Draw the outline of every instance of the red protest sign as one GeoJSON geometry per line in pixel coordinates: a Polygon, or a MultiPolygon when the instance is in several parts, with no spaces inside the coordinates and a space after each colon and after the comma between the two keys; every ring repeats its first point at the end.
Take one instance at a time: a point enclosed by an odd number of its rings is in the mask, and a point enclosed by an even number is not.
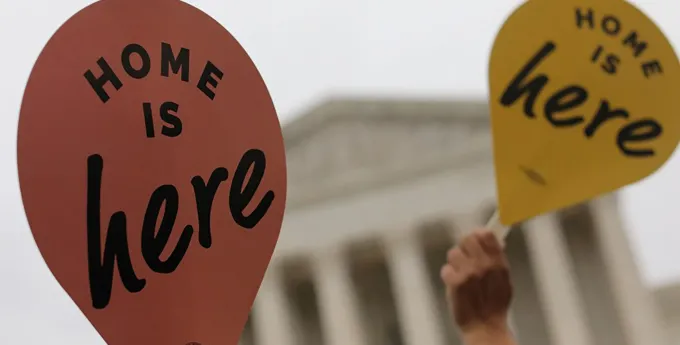
{"type": "Polygon", "coordinates": [[[282,222],[286,196],[285,154],[280,125],[266,86],[246,52],[220,24],[196,8],[177,0],[103,0],[84,9],[68,20],[48,42],[34,66],[26,88],[20,114],[18,137],[18,169],[24,206],[35,241],[54,276],[109,345],[236,344],[277,241],[282,222]]]}

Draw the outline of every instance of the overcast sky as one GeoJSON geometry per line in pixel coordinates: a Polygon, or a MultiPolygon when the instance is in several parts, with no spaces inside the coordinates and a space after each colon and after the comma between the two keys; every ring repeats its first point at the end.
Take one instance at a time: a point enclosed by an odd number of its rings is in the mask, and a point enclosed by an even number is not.
{"type": "MultiPolygon", "coordinates": [[[[495,34],[504,19],[520,2],[515,0],[458,1],[450,0],[205,0],[190,2],[218,20],[238,39],[254,60],[268,85],[284,123],[328,95],[349,94],[428,96],[466,96],[485,97],[488,54],[495,34]]],[[[31,238],[20,200],[16,166],[16,131],[20,101],[31,67],[45,43],[58,27],[73,14],[91,2],[86,0],[0,0],[0,41],[3,51],[0,57],[0,104],[4,110],[0,119],[0,199],[3,225],[0,229],[0,344],[23,345],[100,345],[104,343],[51,276],[31,238]]],[[[680,279],[680,221],[677,216],[680,203],[680,154],[676,154],[664,168],[647,180],[625,189],[623,213],[629,227],[629,234],[648,285],[659,285],[680,279]]],[[[668,0],[633,1],[660,25],[676,48],[680,45],[680,25],[677,21],[680,2],[668,0]]]]}

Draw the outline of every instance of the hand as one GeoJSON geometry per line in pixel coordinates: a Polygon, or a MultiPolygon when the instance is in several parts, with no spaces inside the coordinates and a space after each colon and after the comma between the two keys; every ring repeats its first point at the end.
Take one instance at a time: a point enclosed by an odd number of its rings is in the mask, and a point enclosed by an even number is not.
{"type": "Polygon", "coordinates": [[[470,345],[513,344],[512,337],[507,325],[507,319],[513,291],[510,279],[508,262],[502,248],[493,233],[486,231],[477,231],[465,237],[458,246],[450,250],[447,255],[447,264],[441,269],[441,276],[446,286],[447,295],[454,318],[460,329],[465,342],[470,345]]]}

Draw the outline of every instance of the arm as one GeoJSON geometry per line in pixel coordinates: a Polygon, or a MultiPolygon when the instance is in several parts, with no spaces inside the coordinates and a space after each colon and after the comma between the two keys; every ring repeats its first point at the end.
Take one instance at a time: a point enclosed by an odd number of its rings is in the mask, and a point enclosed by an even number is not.
{"type": "Polygon", "coordinates": [[[459,245],[448,252],[447,262],[442,269],[441,276],[446,286],[447,296],[453,316],[461,334],[463,340],[466,345],[517,345],[508,327],[507,318],[512,296],[508,262],[503,250],[493,234],[487,231],[477,231],[464,238],[459,245]]]}
{"type": "Polygon", "coordinates": [[[463,340],[466,345],[517,345],[512,334],[507,328],[501,329],[481,329],[476,332],[469,332],[463,333],[463,340]]]}

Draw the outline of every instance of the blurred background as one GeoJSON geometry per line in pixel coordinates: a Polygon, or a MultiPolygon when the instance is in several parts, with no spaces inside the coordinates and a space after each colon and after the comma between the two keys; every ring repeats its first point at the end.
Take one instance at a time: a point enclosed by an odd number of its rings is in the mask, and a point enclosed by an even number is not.
{"type": "MultiPolygon", "coordinates": [[[[288,206],[280,241],[241,339],[241,345],[460,345],[444,304],[443,289],[438,276],[447,249],[474,226],[485,223],[496,206],[487,99],[487,61],[496,31],[520,1],[500,0],[469,2],[434,0],[337,0],[241,1],[188,0],[220,22],[243,44],[268,84],[283,125],[289,169],[288,206]]],[[[617,193],[524,223],[512,230],[506,243],[516,290],[511,323],[522,345],[680,345],[680,221],[676,215],[680,201],[680,157],[677,153],[665,167],[653,176],[617,193]]],[[[0,216],[5,225],[0,230],[0,344],[96,345],[105,344],[55,281],[33,243],[22,208],[16,173],[16,128],[22,92],[32,66],[44,44],[63,22],[90,2],[83,0],[1,2],[0,15],[1,64],[0,101],[3,107],[0,130],[0,216]]],[[[675,18],[680,9],[680,2],[660,1],[632,1],[658,23],[675,47],[680,46],[680,26],[675,18]]]]}
{"type": "MultiPolygon", "coordinates": [[[[441,100],[377,99],[337,98],[321,103],[284,126],[289,168],[289,196],[282,234],[242,339],[242,345],[378,344],[382,345],[459,344],[446,307],[439,271],[448,250],[460,236],[490,218],[494,210],[495,190],[486,101],[478,100],[441,100]]],[[[648,286],[643,282],[621,214],[620,195],[613,194],[556,213],[542,216],[512,229],[506,243],[516,294],[512,310],[512,325],[522,345],[573,344],[622,345],[672,344],[669,339],[680,340],[680,285],[648,286]]]]}

